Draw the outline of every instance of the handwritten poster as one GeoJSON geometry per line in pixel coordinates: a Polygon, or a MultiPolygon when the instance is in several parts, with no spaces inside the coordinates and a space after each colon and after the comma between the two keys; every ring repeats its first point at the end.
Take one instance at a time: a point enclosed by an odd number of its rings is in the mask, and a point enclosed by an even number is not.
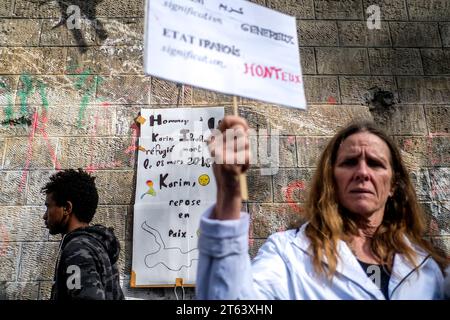
{"type": "Polygon", "coordinates": [[[212,168],[212,160],[206,144],[208,138],[224,116],[224,108],[212,108],[141,109],[141,136],[139,140],[138,163],[134,212],[133,249],[131,286],[136,287],[173,285],[182,279],[183,285],[193,285],[196,277],[198,254],[197,246],[199,221],[202,213],[216,201],[216,186],[212,168]]]}
{"type": "Polygon", "coordinates": [[[148,0],[146,8],[145,43],[144,54],[144,70],[146,74],[207,89],[296,108],[306,109],[306,104],[302,76],[295,18],[243,0],[148,0]]]}

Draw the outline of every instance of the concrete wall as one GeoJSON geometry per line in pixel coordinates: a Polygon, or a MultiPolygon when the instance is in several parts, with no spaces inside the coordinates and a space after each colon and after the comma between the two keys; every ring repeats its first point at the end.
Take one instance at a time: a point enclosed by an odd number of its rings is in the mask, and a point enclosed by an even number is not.
{"type": "MultiPolygon", "coordinates": [[[[135,144],[137,131],[134,119],[141,107],[175,107],[178,101],[186,106],[225,106],[230,113],[232,99],[228,96],[186,86],[180,97],[176,84],[143,76],[142,68],[144,0],[114,0],[90,1],[88,7],[79,0],[66,1],[80,6],[86,14],[98,17],[97,29],[85,19],[79,32],[74,34],[63,25],[53,29],[61,14],[58,1],[32,0],[1,0],[0,12],[0,299],[48,299],[59,238],[50,236],[43,226],[44,199],[38,190],[57,168],[84,168],[96,173],[100,193],[100,205],[95,220],[114,227],[123,246],[120,265],[126,295],[130,298],[157,299],[175,299],[174,289],[130,289],[128,283],[130,275],[135,167],[135,153],[129,151],[135,144]]],[[[305,113],[240,98],[240,112],[255,129],[277,129],[280,133],[280,168],[275,175],[262,175],[256,166],[248,174],[250,199],[246,206],[252,215],[251,246],[253,255],[269,234],[295,225],[300,221],[299,210],[309,178],[322,147],[338,128],[355,118],[373,119],[392,134],[398,142],[415,182],[420,200],[426,209],[429,222],[429,234],[450,256],[450,0],[260,0],[252,1],[297,17],[304,80],[309,108],[305,113]],[[368,30],[366,8],[374,3],[381,8],[381,30],[368,30]],[[386,107],[367,103],[379,90],[392,93],[395,105],[386,107]]],[[[186,298],[194,298],[193,289],[186,291],[186,298]]]]}

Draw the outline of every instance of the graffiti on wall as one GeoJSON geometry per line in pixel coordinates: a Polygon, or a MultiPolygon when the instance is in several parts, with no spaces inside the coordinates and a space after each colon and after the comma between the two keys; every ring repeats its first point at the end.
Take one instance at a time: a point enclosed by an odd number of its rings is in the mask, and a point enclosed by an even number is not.
{"type": "MultiPolygon", "coordinates": [[[[33,145],[35,144],[36,134],[40,134],[44,140],[48,152],[52,162],[56,170],[61,170],[61,165],[59,161],[57,153],[50,140],[47,130],[50,109],[49,108],[50,102],[47,95],[47,84],[40,80],[26,73],[24,73],[20,76],[17,94],[19,102],[20,108],[17,113],[14,112],[13,91],[5,82],[0,81],[0,93],[3,93],[6,98],[7,104],[3,110],[5,120],[1,122],[1,126],[8,126],[13,127],[20,126],[28,128],[28,135],[25,160],[25,165],[23,169],[18,191],[20,193],[24,190],[27,178],[33,159],[33,145]],[[29,103],[30,97],[36,93],[40,98],[40,104],[41,108],[37,108],[33,111],[30,107],[29,103]]],[[[78,115],[76,119],[76,127],[80,129],[84,128],[91,124],[89,135],[89,164],[83,169],[91,173],[101,169],[115,168],[123,165],[122,161],[112,161],[109,163],[95,163],[94,158],[95,137],[97,136],[99,124],[99,120],[103,117],[107,118],[107,112],[114,112],[108,101],[102,97],[95,97],[97,89],[104,80],[101,76],[93,74],[90,69],[84,69],[72,65],[67,68],[66,74],[72,82],[72,87],[78,92],[81,97],[80,104],[78,108],[78,115]],[[86,119],[86,109],[93,102],[100,105],[92,119],[86,119]]],[[[131,124],[132,136],[131,145],[126,148],[123,152],[130,155],[129,165],[133,166],[137,140],[139,133],[139,126],[135,123],[131,124]]]]}

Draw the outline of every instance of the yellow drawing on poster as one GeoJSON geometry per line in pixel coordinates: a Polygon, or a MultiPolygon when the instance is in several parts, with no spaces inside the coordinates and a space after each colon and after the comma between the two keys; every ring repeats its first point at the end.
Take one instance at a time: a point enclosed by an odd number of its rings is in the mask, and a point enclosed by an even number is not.
{"type": "Polygon", "coordinates": [[[210,181],[210,177],[206,174],[203,174],[199,176],[198,181],[201,186],[206,186],[208,185],[210,181]]]}

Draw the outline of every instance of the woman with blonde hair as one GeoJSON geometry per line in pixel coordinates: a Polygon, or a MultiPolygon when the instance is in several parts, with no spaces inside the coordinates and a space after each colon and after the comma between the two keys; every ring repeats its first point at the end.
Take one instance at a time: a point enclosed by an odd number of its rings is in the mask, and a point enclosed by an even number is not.
{"type": "MultiPolygon", "coordinates": [[[[245,148],[216,147],[219,142],[227,147],[226,134],[210,143],[211,155],[225,159],[241,159],[244,152],[246,163],[213,165],[218,189],[216,204],[206,212],[201,219],[199,244],[200,256],[197,279],[197,298],[202,299],[439,299],[444,298],[444,270],[449,261],[424,238],[426,224],[412,184],[397,147],[389,137],[370,122],[358,122],[345,127],[331,139],[322,154],[311,184],[305,210],[307,222],[297,229],[276,233],[269,237],[251,263],[248,253],[248,240],[249,218],[247,213],[241,211],[241,192],[237,177],[248,168],[248,139],[245,148]]],[[[236,130],[246,138],[247,122],[242,118],[231,116],[222,121],[220,131],[236,130]]]]}

